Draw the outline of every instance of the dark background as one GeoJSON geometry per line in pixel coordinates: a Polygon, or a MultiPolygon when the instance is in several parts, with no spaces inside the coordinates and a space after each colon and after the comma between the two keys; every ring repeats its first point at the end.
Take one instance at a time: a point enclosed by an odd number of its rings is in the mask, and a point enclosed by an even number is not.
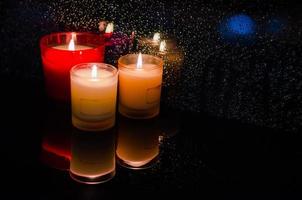
{"type": "Polygon", "coordinates": [[[39,39],[46,34],[58,31],[90,31],[97,32],[97,24],[101,18],[116,22],[116,29],[129,34],[135,29],[139,35],[146,35],[151,36],[156,30],[176,37],[181,47],[185,50],[186,54],[181,83],[183,91],[179,98],[178,109],[197,112],[205,111],[215,116],[239,120],[243,122],[292,131],[297,131],[300,127],[302,122],[301,89],[302,85],[301,78],[301,32],[302,26],[301,3],[288,1],[203,1],[177,1],[170,2],[160,1],[130,1],[126,2],[85,0],[78,1],[64,0],[53,1],[45,0],[26,0],[22,1],[7,1],[1,2],[1,46],[0,73],[2,78],[40,81],[41,85],[43,77],[39,51],[39,39]],[[223,28],[225,23],[234,16],[239,16],[237,23],[247,30],[247,34],[239,34],[223,28]],[[250,18],[251,22],[239,18],[244,15],[250,18]],[[250,33],[247,27],[251,25],[252,29],[250,33]]]}
{"type": "Polygon", "coordinates": [[[138,193],[157,195],[157,192],[170,194],[174,192],[197,193],[201,196],[205,195],[243,199],[300,199],[302,178],[301,147],[302,138],[300,134],[302,122],[302,69],[301,48],[302,20],[301,3],[288,1],[218,1],[176,0],[172,2],[146,0],[121,2],[113,0],[109,1],[87,0],[80,1],[62,0],[52,1],[46,0],[0,1],[1,12],[0,53],[1,115],[2,137],[0,141],[1,151],[4,158],[2,164],[5,187],[1,189],[12,197],[30,197],[34,199],[97,199],[125,194],[132,196],[138,193]],[[158,31],[173,35],[185,52],[185,62],[182,70],[181,91],[176,109],[182,113],[179,134],[162,145],[162,158],[160,164],[150,171],[144,172],[132,172],[118,167],[118,175],[113,181],[101,186],[86,187],[78,185],[70,180],[67,173],[53,170],[41,165],[39,160],[41,139],[48,105],[44,94],[43,73],[40,57],[39,40],[43,35],[58,31],[90,31],[97,32],[97,24],[100,19],[114,20],[118,30],[130,34],[133,29],[139,34],[149,36],[158,31]]]}

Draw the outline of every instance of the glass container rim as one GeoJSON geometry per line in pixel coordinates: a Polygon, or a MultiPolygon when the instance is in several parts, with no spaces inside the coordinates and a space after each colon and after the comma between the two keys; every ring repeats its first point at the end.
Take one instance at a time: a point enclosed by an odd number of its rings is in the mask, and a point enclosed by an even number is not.
{"type": "MultiPolygon", "coordinates": [[[[118,69],[112,65],[105,63],[94,62],[90,62],[88,63],[80,63],[75,65],[70,69],[70,73],[71,77],[76,77],[81,78],[90,79],[93,77],[89,77],[77,74],[76,73],[77,70],[84,66],[89,67],[87,66],[92,67],[94,65],[95,65],[99,68],[97,69],[104,69],[108,68],[112,70],[112,74],[109,76],[100,79],[105,79],[111,78],[117,76],[118,72],[118,69]]],[[[97,78],[99,79],[101,78],[97,78]]]]}
{"type": "MultiPolygon", "coordinates": [[[[151,58],[151,57],[159,62],[153,67],[148,69],[147,71],[156,70],[154,69],[162,68],[164,63],[163,59],[157,56],[152,55],[148,54],[142,54],[142,58],[147,57],[151,58]]],[[[118,68],[124,68],[130,70],[134,70],[137,68],[130,67],[126,64],[123,63],[122,60],[128,58],[126,57],[134,56],[138,57],[139,54],[126,54],[128,55],[121,56],[118,60],[118,68]]],[[[152,63],[148,63],[146,64],[150,64],[152,63]]],[[[137,63],[132,63],[135,64],[137,63]]]]}
{"type": "Polygon", "coordinates": [[[101,46],[105,46],[105,41],[103,41],[101,45],[97,45],[94,47],[89,48],[84,50],[69,50],[59,49],[53,48],[46,43],[48,37],[49,38],[51,36],[58,35],[56,36],[63,35],[76,34],[77,36],[80,35],[89,35],[93,37],[100,37],[100,41],[102,40],[102,36],[101,38],[98,34],[91,32],[75,32],[71,31],[69,32],[55,32],[47,34],[41,37],[40,42],[40,47],[47,48],[51,48],[56,51],[65,51],[63,52],[70,51],[74,52],[85,51],[89,51],[97,49],[101,47],[101,46]]]}

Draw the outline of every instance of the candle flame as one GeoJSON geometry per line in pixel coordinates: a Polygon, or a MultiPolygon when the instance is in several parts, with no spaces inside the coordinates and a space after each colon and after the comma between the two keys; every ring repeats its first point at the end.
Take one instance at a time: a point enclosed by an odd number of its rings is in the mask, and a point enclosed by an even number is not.
{"type": "Polygon", "coordinates": [[[92,68],[91,74],[92,78],[97,78],[98,73],[98,69],[96,65],[93,65],[92,68]]]}
{"type": "Polygon", "coordinates": [[[135,31],[132,31],[130,38],[133,39],[135,36],[135,31]]]}
{"type": "Polygon", "coordinates": [[[76,35],[77,34],[73,33],[70,35],[72,36],[70,42],[69,40],[68,50],[75,50],[75,45],[76,35]]]}
{"type": "Polygon", "coordinates": [[[137,61],[137,67],[136,65],[137,69],[142,69],[142,55],[143,54],[139,53],[137,61]]]}
{"type": "Polygon", "coordinates": [[[165,52],[166,50],[166,41],[164,40],[160,42],[159,52],[160,51],[161,52],[165,52]]]}
{"type": "Polygon", "coordinates": [[[114,29],[114,24],[112,23],[108,23],[107,27],[106,28],[105,33],[112,33],[114,29]]]}
{"type": "Polygon", "coordinates": [[[153,41],[158,43],[160,40],[160,33],[155,33],[153,37],[153,41]]]}

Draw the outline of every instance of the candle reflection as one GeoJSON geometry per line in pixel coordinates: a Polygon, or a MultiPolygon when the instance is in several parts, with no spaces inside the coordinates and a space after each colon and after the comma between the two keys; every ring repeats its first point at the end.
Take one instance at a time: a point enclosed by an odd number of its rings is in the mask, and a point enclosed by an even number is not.
{"type": "Polygon", "coordinates": [[[52,168],[63,170],[69,170],[69,164],[71,155],[70,150],[70,143],[71,131],[72,127],[70,121],[70,116],[69,105],[68,107],[64,105],[56,104],[49,107],[47,114],[45,117],[44,125],[42,129],[43,135],[40,158],[43,163],[52,168]]]}
{"type": "Polygon", "coordinates": [[[89,133],[78,130],[75,129],[72,134],[72,138],[70,170],[70,176],[75,180],[82,183],[91,184],[95,184],[107,181],[114,177],[115,173],[115,135],[114,130],[110,130],[99,132],[89,132],[89,133]]]}
{"type": "Polygon", "coordinates": [[[161,133],[157,118],[153,119],[145,120],[136,120],[130,119],[120,116],[118,128],[117,147],[116,153],[119,164],[127,168],[136,169],[143,169],[151,167],[158,159],[159,153],[159,137],[161,133]]]}

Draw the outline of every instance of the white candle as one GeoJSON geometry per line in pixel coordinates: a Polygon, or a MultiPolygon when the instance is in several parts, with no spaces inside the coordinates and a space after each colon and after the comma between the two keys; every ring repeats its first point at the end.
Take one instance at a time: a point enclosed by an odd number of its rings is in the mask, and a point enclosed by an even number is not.
{"type": "Polygon", "coordinates": [[[113,127],[115,122],[116,94],[117,96],[117,69],[112,66],[106,64],[100,63],[86,63],[77,65],[71,69],[71,90],[72,112],[72,122],[74,126],[82,130],[95,131],[104,130],[113,127]]]}
{"type": "Polygon", "coordinates": [[[119,59],[119,82],[120,80],[119,89],[119,112],[124,115],[131,118],[151,118],[159,114],[160,99],[162,79],[163,67],[163,62],[161,59],[154,56],[146,55],[141,56],[134,54],[131,54],[124,56],[119,59]]]}

